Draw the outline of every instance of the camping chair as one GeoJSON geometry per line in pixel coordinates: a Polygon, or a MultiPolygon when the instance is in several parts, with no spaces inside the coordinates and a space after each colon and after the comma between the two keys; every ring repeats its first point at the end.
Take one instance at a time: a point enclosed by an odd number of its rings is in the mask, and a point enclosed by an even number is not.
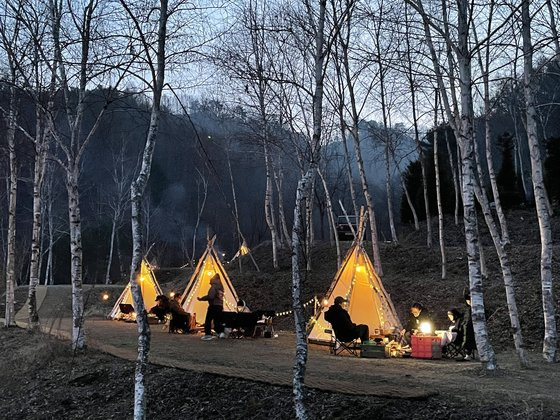
{"type": "Polygon", "coordinates": [[[464,349],[459,345],[453,341],[453,342],[448,343],[444,348],[445,349],[442,353],[443,357],[450,359],[463,358],[465,357],[466,353],[465,349],[464,349]]]}
{"type": "Polygon", "coordinates": [[[326,334],[330,334],[331,339],[329,345],[330,349],[330,353],[334,355],[339,355],[346,352],[352,356],[357,357],[361,357],[361,347],[357,340],[359,339],[353,339],[350,341],[346,341],[338,339],[332,328],[323,330],[326,334]]]}

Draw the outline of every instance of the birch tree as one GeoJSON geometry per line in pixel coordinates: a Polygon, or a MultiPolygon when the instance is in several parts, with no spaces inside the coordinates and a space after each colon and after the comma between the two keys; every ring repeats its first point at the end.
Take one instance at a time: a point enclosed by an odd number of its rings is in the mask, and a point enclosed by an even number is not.
{"type": "Polygon", "coordinates": [[[558,361],[557,346],[557,334],[555,308],[552,279],[552,262],[553,250],[552,233],[550,217],[542,170],[542,161],[537,129],[537,116],[534,98],[533,49],[531,34],[531,25],[530,0],[521,0],[521,13],[524,69],[523,83],[526,109],[526,126],[531,162],[531,171],[536,210],[538,219],[541,244],[541,263],[540,267],[543,311],[545,330],[543,345],[543,356],[547,362],[554,362],[558,361]]]}
{"type": "MultiPolygon", "coordinates": [[[[448,23],[444,25],[445,30],[441,31],[440,27],[426,11],[421,0],[406,0],[417,11],[422,20],[425,39],[429,49],[434,71],[447,117],[455,132],[460,148],[463,208],[463,213],[468,261],[472,316],[477,346],[481,361],[485,370],[494,371],[497,366],[495,354],[488,337],[484,307],[480,261],[480,248],[477,227],[475,199],[475,185],[474,146],[473,120],[474,116],[472,93],[472,82],[471,53],[469,40],[470,16],[470,8],[467,0],[458,0],[457,8],[454,12],[457,20],[456,43],[451,37],[448,23]],[[459,73],[458,85],[460,96],[460,103],[456,95],[455,88],[449,90],[449,95],[444,82],[442,69],[432,36],[432,30],[440,34],[452,55],[447,57],[449,61],[455,58],[459,73]]],[[[442,14],[445,22],[447,18],[447,3],[442,1],[442,14]]],[[[451,78],[450,83],[455,84],[455,80],[451,78]]]]}
{"type": "Polygon", "coordinates": [[[3,48],[6,52],[8,64],[7,85],[9,94],[8,109],[4,111],[4,115],[6,127],[6,140],[9,158],[8,200],[8,220],[6,262],[6,283],[5,306],[5,327],[15,326],[15,287],[16,281],[15,274],[16,240],[16,220],[18,177],[18,165],[16,153],[17,106],[16,87],[18,82],[16,64],[17,57],[13,46],[17,46],[20,41],[21,25],[16,16],[6,14],[0,17],[0,35],[3,48]]]}
{"type": "Polygon", "coordinates": [[[132,257],[129,282],[134,302],[138,332],[138,351],[135,368],[134,385],[134,420],[146,419],[146,396],[145,392],[147,367],[151,335],[140,286],[140,276],[142,257],[142,249],[144,244],[142,214],[142,206],[145,190],[149,179],[154,150],[158,134],[161,112],[161,102],[165,80],[166,58],[166,45],[168,30],[168,21],[173,10],[169,8],[168,0],[159,0],[155,9],[145,10],[138,4],[129,5],[123,0],[119,0],[133,27],[132,37],[137,40],[138,56],[134,58],[143,64],[139,66],[149,75],[143,81],[152,94],[152,100],[149,124],[146,140],[142,154],[140,170],[132,182],[130,189],[132,241],[132,257]]]}
{"type": "Polygon", "coordinates": [[[89,0],[84,3],[66,3],[62,0],[49,0],[50,29],[54,51],[54,63],[57,73],[57,84],[62,93],[66,126],[61,124],[50,114],[47,123],[56,146],[53,158],[65,172],[70,232],[70,252],[71,258],[70,269],[72,288],[72,346],[80,350],[87,343],[83,325],[84,302],[82,290],[83,276],[83,265],[82,228],[79,181],[84,154],[96,131],[112,99],[112,94],[122,79],[124,71],[115,74],[114,87],[107,91],[97,90],[95,94],[106,95],[103,105],[94,116],[94,120],[90,127],[84,127],[84,119],[88,104],[94,94],[87,90],[92,82],[97,81],[110,70],[118,69],[122,63],[122,55],[112,63],[100,61],[97,57],[107,57],[107,48],[112,49],[104,41],[101,20],[106,18],[101,0],[89,0]],[[79,48],[71,48],[75,43],[79,48]]]}

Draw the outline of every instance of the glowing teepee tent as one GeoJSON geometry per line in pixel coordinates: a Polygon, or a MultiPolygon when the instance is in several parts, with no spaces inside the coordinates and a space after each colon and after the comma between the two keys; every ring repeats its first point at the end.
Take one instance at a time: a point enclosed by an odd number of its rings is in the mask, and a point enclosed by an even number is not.
{"type": "Polygon", "coordinates": [[[334,302],[335,297],[341,296],[348,300],[342,305],[348,312],[354,324],[365,324],[369,326],[370,336],[382,336],[393,331],[401,326],[400,322],[389,295],[384,288],[380,279],[377,275],[372,263],[362,245],[364,222],[362,216],[358,232],[358,236],[349,250],[330,287],[325,297],[320,312],[310,321],[308,340],[319,344],[330,342],[330,334],[326,334],[323,330],[331,328],[329,323],[324,320],[324,313],[334,302]]]}
{"type": "Polygon", "coordinates": [[[243,241],[239,249],[235,255],[233,257],[230,262],[235,260],[237,258],[247,255],[250,251],[250,250],[245,241],[243,241]]]}
{"type": "MultiPolygon", "coordinates": [[[[162,295],[163,293],[157,281],[152,268],[144,259],[141,264],[141,272],[138,280],[141,290],[145,307],[148,310],[157,304],[155,300],[158,295],[162,295]]],[[[116,319],[121,319],[126,316],[121,311],[120,304],[127,304],[134,305],[130,284],[128,284],[118,299],[109,315],[109,318],[116,319]]]]}
{"type": "Polygon", "coordinates": [[[215,235],[208,243],[206,250],[200,259],[195,270],[188,283],[183,294],[182,307],[188,312],[196,315],[197,322],[203,322],[206,316],[208,306],[208,302],[204,301],[198,301],[198,297],[205,296],[210,288],[210,280],[215,274],[219,274],[224,290],[224,311],[235,311],[238,299],[237,294],[213,246],[215,238],[215,235]]]}

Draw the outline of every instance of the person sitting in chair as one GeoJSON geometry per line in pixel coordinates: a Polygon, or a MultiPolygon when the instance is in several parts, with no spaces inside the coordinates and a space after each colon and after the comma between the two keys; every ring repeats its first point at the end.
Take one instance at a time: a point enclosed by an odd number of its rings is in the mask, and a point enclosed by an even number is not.
{"type": "Polygon", "coordinates": [[[441,342],[442,350],[445,353],[447,345],[454,343],[460,345],[462,344],[464,333],[464,316],[462,312],[455,308],[448,310],[448,318],[453,323],[449,326],[448,330],[443,333],[441,342]]]}
{"type": "Polygon", "coordinates": [[[164,295],[158,295],[155,300],[157,304],[149,310],[149,313],[154,314],[158,319],[159,323],[164,323],[166,314],[170,311],[169,304],[169,299],[164,295]]]}
{"type": "Polygon", "coordinates": [[[182,294],[177,292],[173,297],[173,299],[169,301],[169,309],[172,315],[169,327],[169,332],[174,333],[188,333],[190,330],[190,319],[191,315],[183,309],[180,303],[181,302],[182,294]]]}
{"type": "Polygon", "coordinates": [[[348,312],[342,307],[342,303],[348,301],[340,296],[335,298],[334,303],[325,313],[325,320],[331,324],[337,339],[343,342],[348,342],[358,338],[360,338],[361,342],[363,343],[369,340],[369,327],[363,324],[357,325],[353,323],[348,312]]]}
{"type": "Polygon", "coordinates": [[[428,310],[419,303],[414,303],[410,309],[409,319],[405,327],[401,331],[401,346],[406,347],[410,346],[411,340],[412,335],[417,334],[420,328],[420,324],[427,322],[433,325],[431,317],[428,310]]]}

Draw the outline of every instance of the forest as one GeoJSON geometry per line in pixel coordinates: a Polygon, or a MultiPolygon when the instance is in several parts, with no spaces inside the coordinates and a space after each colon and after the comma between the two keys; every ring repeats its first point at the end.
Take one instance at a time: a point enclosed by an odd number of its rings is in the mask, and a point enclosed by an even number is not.
{"type": "Polygon", "coordinates": [[[301,295],[307,276],[322,265],[312,250],[328,246],[340,266],[346,249],[336,230],[345,215],[359,215],[362,207],[366,217],[364,243],[379,277],[386,275],[380,249],[398,248],[407,234],[422,232],[422,246],[437,258],[441,282],[446,281],[451,260],[446,237],[458,229],[465,238],[461,246],[467,257],[464,274],[472,303],[472,318],[482,370],[492,372],[499,366],[488,335],[484,291],[488,248],[497,258],[506,302],[507,328],[521,366],[529,365],[516,299],[515,238],[508,226],[508,215],[530,211],[538,221],[540,264],[538,272],[542,318],[542,357],[548,362],[558,362],[554,258],[558,243],[552,229],[560,206],[560,44],[557,28],[560,5],[552,0],[523,0],[515,2],[340,0],[149,0],[6,0],[0,7],[0,189],[0,292],[5,293],[5,326],[15,326],[15,289],[26,287],[30,329],[41,326],[35,295],[38,286],[72,285],[72,348],[85,348],[83,285],[130,284],[138,319],[138,357],[135,368],[134,418],[146,418],[144,387],[150,344],[150,328],[138,284],[143,257],[157,268],[195,267],[210,238],[217,236],[215,244],[224,262],[232,260],[243,246],[268,250],[265,270],[280,271],[280,259],[289,252],[295,353],[293,380],[294,416],[308,418],[303,388],[308,350],[305,302],[301,295]]]}

